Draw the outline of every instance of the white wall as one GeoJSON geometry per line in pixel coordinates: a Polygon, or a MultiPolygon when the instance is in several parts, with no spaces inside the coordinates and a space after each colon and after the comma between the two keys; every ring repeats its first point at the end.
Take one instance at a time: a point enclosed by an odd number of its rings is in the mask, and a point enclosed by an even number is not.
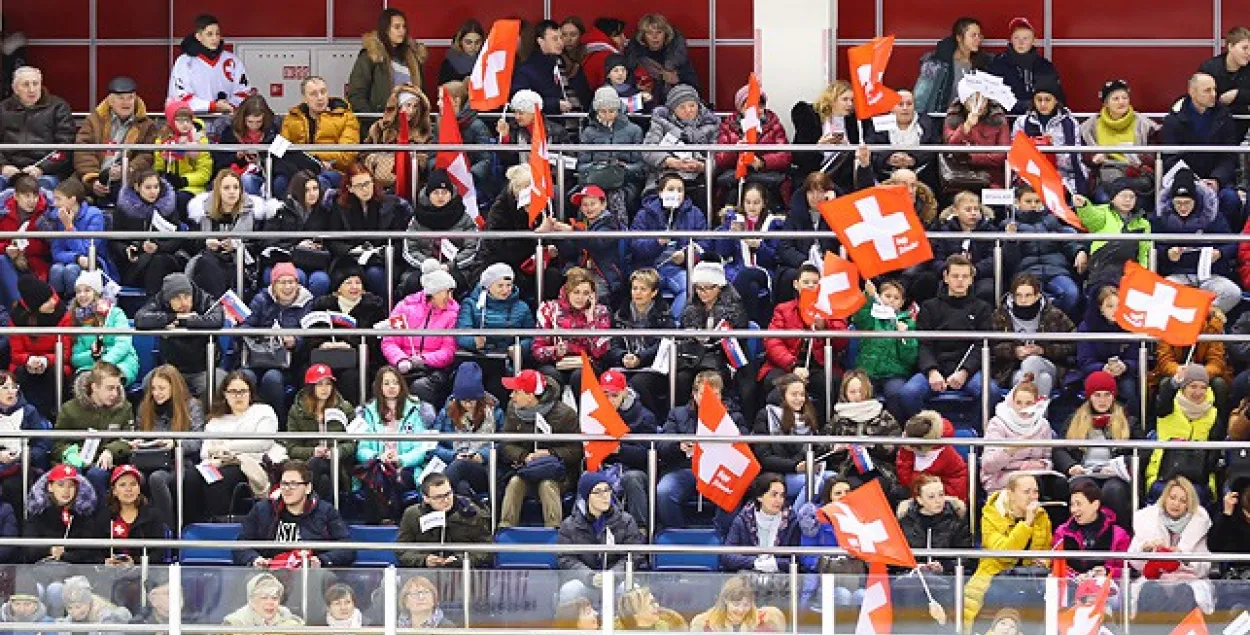
{"type": "MultiPolygon", "coordinates": [[[[793,104],[799,101],[811,101],[834,77],[836,66],[834,43],[836,39],[837,0],[784,0],[783,4],[775,0],[754,0],[755,48],[755,71],[771,104],[793,104]]],[[[776,111],[783,122],[789,135],[793,136],[793,127],[789,119],[789,107],[776,111]]]]}

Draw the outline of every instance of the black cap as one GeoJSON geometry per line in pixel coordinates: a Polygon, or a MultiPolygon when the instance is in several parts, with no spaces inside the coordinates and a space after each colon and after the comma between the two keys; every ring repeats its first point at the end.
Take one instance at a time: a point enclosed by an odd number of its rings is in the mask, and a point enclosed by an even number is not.
{"type": "Polygon", "coordinates": [[[1106,102],[1107,98],[1113,93],[1119,90],[1123,90],[1127,92],[1130,90],[1129,84],[1124,79],[1114,79],[1104,83],[1099,92],[1100,102],[1106,102]]]}
{"type": "Polygon", "coordinates": [[[108,92],[111,94],[125,94],[137,92],[137,83],[131,77],[125,76],[118,76],[111,79],[108,85],[108,92]]]}
{"type": "Polygon", "coordinates": [[[1184,169],[1177,172],[1174,177],[1170,192],[1173,199],[1178,198],[1188,198],[1192,199],[1196,198],[1196,179],[1192,171],[1184,169]]]}

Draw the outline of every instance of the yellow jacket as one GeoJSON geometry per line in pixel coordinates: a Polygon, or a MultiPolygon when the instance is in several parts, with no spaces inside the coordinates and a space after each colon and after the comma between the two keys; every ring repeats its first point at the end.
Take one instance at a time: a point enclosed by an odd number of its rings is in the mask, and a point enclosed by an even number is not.
{"type": "MultiPolygon", "coordinates": [[[[1179,390],[1171,413],[1157,420],[1156,430],[1158,440],[1165,441],[1176,439],[1198,441],[1214,440],[1209,437],[1216,422],[1217,408],[1213,407],[1201,418],[1192,422],[1184,416],[1176,400],[1181,396],[1179,390]]],[[[1151,487],[1158,477],[1164,450],[1158,449],[1152,451],[1146,470],[1147,490],[1151,487]]],[[[1207,399],[1214,400],[1214,392],[1208,387],[1207,399]]],[[[1214,475],[1212,475],[1210,485],[1214,494],[1214,475]]]]}
{"type": "MultiPolygon", "coordinates": [[[[1052,524],[1044,509],[1039,510],[1031,526],[1010,517],[1006,510],[1007,504],[1005,490],[991,494],[982,511],[982,546],[987,551],[1050,550],[1052,543],[1052,524]]],[[[976,575],[996,575],[1023,563],[1014,558],[982,558],[977,566],[976,575]]]]}
{"type": "MultiPolygon", "coordinates": [[[[318,116],[315,128],[315,138],[310,134],[311,120],[307,106],[303,103],[290,109],[282,124],[281,135],[295,144],[360,144],[360,124],[347,102],[338,98],[330,98],[327,110],[318,116]]],[[[310,153],[317,159],[331,163],[336,170],[345,172],[356,159],[357,152],[335,151],[310,153]]]]}
{"type": "MultiPolygon", "coordinates": [[[[188,159],[185,153],[178,153],[157,151],[154,155],[153,169],[162,174],[172,174],[185,178],[187,182],[185,186],[177,188],[194,194],[200,194],[205,192],[213,178],[213,162],[212,153],[207,151],[195,152],[195,159],[188,159]]],[[[196,129],[197,143],[208,144],[209,142],[203,131],[205,125],[198,119],[194,119],[196,129]]],[[[167,137],[164,133],[156,137],[155,144],[165,143],[167,137]]]]}

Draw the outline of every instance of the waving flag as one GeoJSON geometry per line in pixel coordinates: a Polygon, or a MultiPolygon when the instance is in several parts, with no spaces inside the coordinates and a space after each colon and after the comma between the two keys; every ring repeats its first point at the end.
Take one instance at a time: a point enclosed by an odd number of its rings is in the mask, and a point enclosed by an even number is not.
{"type": "Polygon", "coordinates": [[[1172,631],[1171,635],[1208,635],[1208,631],[1202,611],[1200,608],[1195,607],[1191,612],[1187,614],[1176,628],[1172,631]]]}
{"type": "Polygon", "coordinates": [[[855,635],[890,635],[892,631],[892,604],[887,569],[885,565],[880,563],[872,563],[869,568],[869,573],[856,626],[855,635]]]}
{"type": "Polygon", "coordinates": [[[878,479],[873,479],[853,490],[839,501],[828,504],[825,508],[834,528],[838,541],[851,555],[866,562],[910,568],[917,567],[912,550],[903,533],[893,510],[882,489],[878,479]]]}
{"type": "Polygon", "coordinates": [[[894,35],[875,38],[869,43],[848,49],[848,63],[853,79],[852,84],[855,113],[858,119],[863,120],[890,112],[900,99],[898,93],[883,85],[883,76],[888,64],[894,43],[894,35]]]}
{"type": "Polygon", "coordinates": [[[862,474],[866,474],[875,469],[875,464],[870,454],[865,446],[858,444],[851,444],[849,447],[849,452],[853,462],[858,471],[862,474]]]}
{"type": "MultiPolygon", "coordinates": [[[[629,432],[629,428],[610,401],[602,388],[587,356],[583,352],[579,417],[580,431],[584,434],[606,434],[619,439],[629,432]]],[[[619,441],[585,441],[584,446],[587,470],[593,472],[598,471],[604,459],[616,452],[620,446],[619,441]]]]}
{"type": "Polygon", "coordinates": [[[1109,577],[1105,577],[1087,579],[1078,587],[1076,606],[1059,613],[1059,635],[1097,635],[1100,631],[1106,612],[1107,600],[1114,582],[1109,577]],[[1086,601],[1091,595],[1093,596],[1092,601],[1086,601]]]}
{"type": "Polygon", "coordinates": [[[235,292],[233,289],[228,289],[221,297],[219,301],[221,305],[226,318],[236,325],[243,323],[252,313],[250,309],[235,292]]]}
{"type": "Polygon", "coordinates": [[[1125,265],[1125,274],[1121,281],[1118,294],[1119,301],[1114,318],[1116,323],[1126,330],[1151,336],[1178,347],[1187,347],[1195,344],[1207,319],[1210,308],[1216,297],[1214,293],[1171,281],[1152,272],[1129,260],[1125,265]]]}
{"type": "MultiPolygon", "coordinates": [[[[760,135],[762,131],[762,112],[760,106],[761,89],[756,74],[752,72],[749,77],[748,92],[740,122],[747,144],[758,144],[760,135]]],[[[746,177],[750,165],[756,160],[755,152],[740,152],[738,158],[734,176],[739,180],[746,177]]]]}
{"type": "Polygon", "coordinates": [[[532,181],[529,191],[530,196],[528,206],[529,221],[532,226],[545,210],[554,195],[552,174],[547,145],[547,135],[543,116],[541,111],[536,111],[531,131],[531,151],[529,157],[529,164],[532,175],[532,181]]]}
{"type": "MultiPolygon", "coordinates": [[[[739,369],[745,366],[749,363],[749,359],[742,347],[738,339],[730,336],[721,338],[721,347],[726,356],[729,366],[733,369],[739,369]]],[[[732,327],[727,320],[722,319],[715,327],[716,330],[732,331],[732,327]]]]}
{"type": "Polygon", "coordinates": [[[1046,157],[1038,150],[1034,141],[1022,132],[1017,132],[1007,157],[1007,164],[1014,170],[1041,196],[1047,209],[1065,223],[1081,231],[1086,230],[1079,218],[1068,205],[1065,198],[1065,187],[1051,159],[1046,157]]]}
{"type": "MultiPolygon", "coordinates": [[[[435,167],[446,171],[463,201],[466,212],[473,218],[479,229],[484,228],[485,222],[479,212],[474,180],[465,153],[458,151],[441,151],[436,154],[435,167]]],[[[439,145],[462,145],[463,140],[450,94],[441,88],[438,140],[439,145]]]]}
{"type": "Polygon", "coordinates": [[[740,431],[729,415],[721,401],[713,391],[705,388],[699,397],[697,437],[710,439],[695,442],[692,464],[698,492],[726,512],[733,512],[761,470],[761,466],[748,444],[733,441],[741,437],[740,431]]]}
{"type": "Polygon", "coordinates": [[[864,294],[860,292],[858,270],[854,264],[830,252],[825,252],[822,274],[818,288],[800,291],[799,302],[800,316],[807,325],[812,325],[819,319],[828,320],[843,319],[852,315],[862,307],[866,301],[864,294]]]}
{"type": "Polygon", "coordinates": [[[469,103],[475,109],[481,111],[489,111],[497,109],[505,104],[509,98],[517,48],[519,43],[520,21],[512,19],[494,21],[486,41],[476,60],[468,80],[469,103]]]}
{"type": "Polygon", "coordinates": [[[905,186],[892,185],[875,187],[821,203],[819,209],[826,222],[835,233],[864,278],[873,278],[889,272],[907,268],[933,260],[933,253],[924,228],[916,215],[911,197],[905,186]]]}
{"type": "Polygon", "coordinates": [[[355,318],[345,313],[334,311],[327,311],[331,326],[337,328],[351,328],[353,329],[357,327],[357,322],[355,318]]]}

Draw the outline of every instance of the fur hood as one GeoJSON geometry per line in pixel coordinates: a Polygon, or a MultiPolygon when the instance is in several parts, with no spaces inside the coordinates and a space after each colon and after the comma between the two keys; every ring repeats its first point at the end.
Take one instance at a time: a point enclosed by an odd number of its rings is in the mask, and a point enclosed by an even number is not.
{"type": "Polygon", "coordinates": [[[411,84],[401,84],[394,88],[386,103],[382,117],[375,126],[380,126],[380,135],[370,131],[370,138],[380,137],[381,143],[394,143],[398,136],[399,127],[398,116],[399,112],[398,101],[400,93],[411,93],[417,98],[418,109],[414,115],[415,123],[410,126],[410,139],[414,141],[429,141],[432,137],[432,126],[430,101],[420,88],[411,84]]]}
{"type": "MultiPolygon", "coordinates": [[[[91,516],[96,510],[98,501],[97,494],[90,482],[80,473],[76,477],[78,491],[72,506],[76,516],[91,516]]],[[[48,492],[48,479],[49,473],[45,473],[35,483],[30,490],[27,501],[27,507],[31,517],[41,514],[53,504],[48,492]]]]}
{"type": "MultiPolygon", "coordinates": [[[[265,220],[272,217],[282,205],[282,201],[275,199],[264,199],[259,196],[245,194],[246,200],[240,216],[250,214],[254,222],[265,220]]],[[[187,203],[187,219],[197,226],[202,222],[206,215],[206,210],[212,195],[210,190],[197,196],[187,203]]]]}
{"type": "MultiPolygon", "coordinates": [[[[90,395],[90,385],[91,373],[84,372],[77,375],[74,381],[73,388],[73,398],[77,401],[79,406],[85,410],[90,411],[100,410],[100,408],[91,402],[90,395]]],[[[128,402],[124,399],[112,410],[119,410],[126,406],[128,402]]],[[[101,443],[101,448],[103,449],[106,443],[101,443]]]]}
{"type": "MultiPolygon", "coordinates": [[[[377,30],[366,32],[362,37],[362,46],[372,62],[380,64],[389,62],[389,55],[386,47],[379,36],[377,30]]],[[[417,42],[410,37],[406,40],[408,59],[403,61],[409,66],[418,68],[425,63],[428,57],[428,51],[424,44],[417,42]]]]}

